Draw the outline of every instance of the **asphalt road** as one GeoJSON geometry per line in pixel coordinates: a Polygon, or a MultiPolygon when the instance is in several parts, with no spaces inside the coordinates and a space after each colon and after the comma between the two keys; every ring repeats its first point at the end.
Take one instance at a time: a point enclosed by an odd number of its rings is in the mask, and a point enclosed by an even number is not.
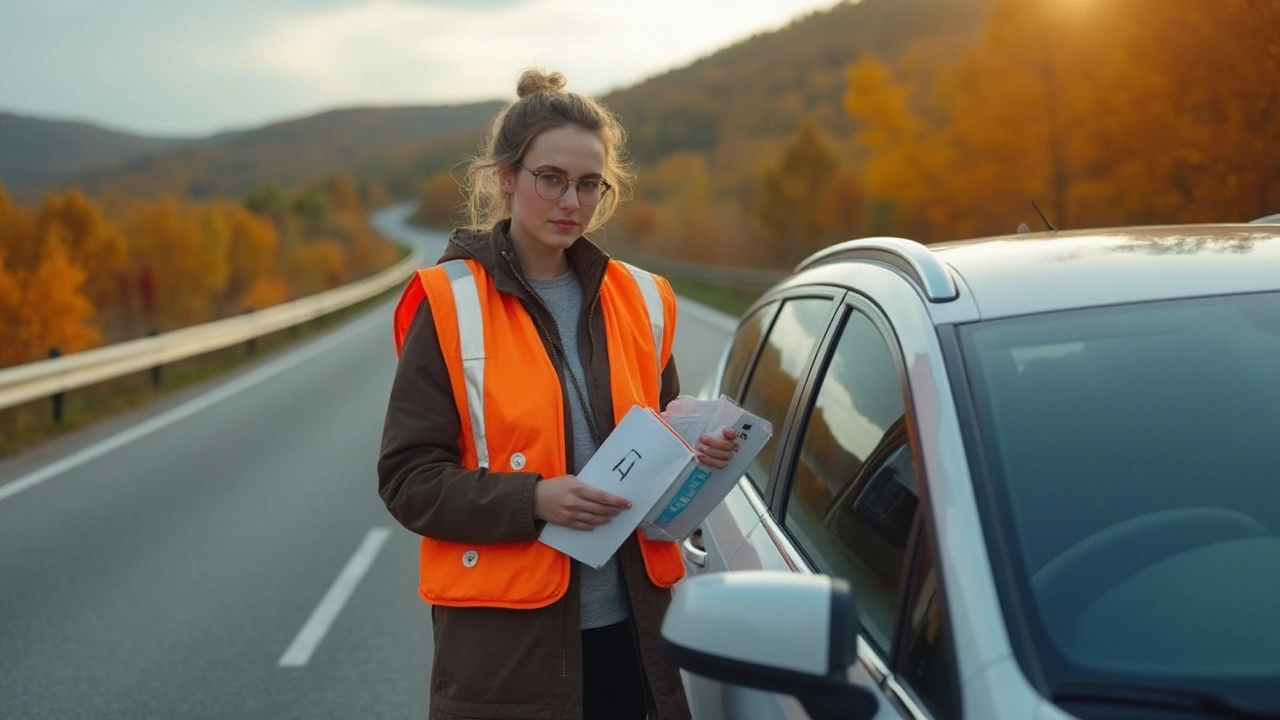
{"type": "MultiPolygon", "coordinates": [[[[208,383],[0,463],[0,718],[401,718],[425,713],[431,648],[429,610],[416,598],[416,542],[385,513],[377,494],[374,467],[395,358],[390,335],[389,302],[315,339],[208,383]]],[[[703,384],[729,335],[726,318],[685,301],[675,348],[686,388],[692,392],[703,384]]],[[[444,238],[403,227],[401,210],[379,215],[377,224],[407,241],[425,245],[433,262],[444,238]]]]}

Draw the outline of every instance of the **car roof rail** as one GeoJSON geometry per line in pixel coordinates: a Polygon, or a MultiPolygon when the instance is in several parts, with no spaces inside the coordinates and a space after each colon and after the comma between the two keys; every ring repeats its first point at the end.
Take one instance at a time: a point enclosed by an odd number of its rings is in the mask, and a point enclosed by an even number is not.
{"type": "Polygon", "coordinates": [[[1269,215],[1250,221],[1250,224],[1280,224],[1280,213],[1269,215]]]}
{"type": "Polygon", "coordinates": [[[919,287],[927,299],[932,302],[944,302],[956,299],[960,295],[954,279],[943,262],[925,245],[917,241],[895,237],[870,237],[842,242],[819,251],[808,257],[795,268],[796,273],[833,260],[864,259],[876,260],[887,263],[901,271],[919,287]]]}

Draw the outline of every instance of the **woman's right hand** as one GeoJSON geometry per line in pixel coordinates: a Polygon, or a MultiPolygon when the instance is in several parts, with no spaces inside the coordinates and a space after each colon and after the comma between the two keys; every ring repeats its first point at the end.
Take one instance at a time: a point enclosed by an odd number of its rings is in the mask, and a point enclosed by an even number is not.
{"type": "Polygon", "coordinates": [[[535,482],[534,512],[535,517],[550,523],[574,529],[588,531],[608,522],[623,510],[632,506],[628,500],[592,487],[580,481],[575,475],[565,475],[535,482]]]}

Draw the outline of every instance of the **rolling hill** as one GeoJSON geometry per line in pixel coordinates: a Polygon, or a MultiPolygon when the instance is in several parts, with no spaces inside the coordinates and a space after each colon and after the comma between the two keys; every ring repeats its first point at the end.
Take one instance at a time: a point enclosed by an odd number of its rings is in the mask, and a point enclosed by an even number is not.
{"type": "MultiPolygon", "coordinates": [[[[720,177],[719,185],[748,183],[807,118],[839,137],[852,130],[841,104],[847,66],[864,53],[873,53],[905,75],[928,76],[959,55],[978,33],[991,0],[860,0],[806,15],[778,30],[757,35],[682,67],[603,96],[606,105],[620,116],[629,133],[632,156],[640,167],[652,166],[666,156],[688,150],[704,154],[720,177]]],[[[502,105],[496,101],[455,106],[344,109],[139,156],[88,171],[61,175],[59,185],[78,185],[94,195],[107,189],[127,197],[172,192],[196,197],[239,196],[261,181],[272,180],[288,185],[346,171],[361,180],[380,180],[394,196],[410,197],[424,177],[457,165],[473,151],[486,122],[502,105]]]]}
{"type": "Polygon", "coordinates": [[[381,166],[405,144],[419,142],[425,137],[480,125],[501,106],[497,101],[453,106],[342,109],[233,134],[225,139],[146,155],[115,165],[64,178],[64,183],[77,184],[93,195],[109,188],[115,193],[132,196],[169,192],[199,198],[241,195],[265,180],[289,186],[348,171],[364,179],[371,175],[361,169],[381,166]]]}
{"type": "Polygon", "coordinates": [[[144,154],[170,149],[192,139],[147,137],[110,130],[82,122],[46,119],[23,115],[0,112],[0,182],[13,189],[31,188],[50,183],[61,177],[126,160],[144,154]]]}

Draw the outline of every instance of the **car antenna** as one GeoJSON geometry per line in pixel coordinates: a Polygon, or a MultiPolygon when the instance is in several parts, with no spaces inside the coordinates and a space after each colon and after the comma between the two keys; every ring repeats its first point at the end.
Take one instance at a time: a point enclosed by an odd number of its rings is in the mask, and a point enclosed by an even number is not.
{"type": "Polygon", "coordinates": [[[1053,226],[1038,206],[1033,199],[1031,202],[1033,206],[1050,231],[1056,232],[1057,228],[1053,226]]]}

